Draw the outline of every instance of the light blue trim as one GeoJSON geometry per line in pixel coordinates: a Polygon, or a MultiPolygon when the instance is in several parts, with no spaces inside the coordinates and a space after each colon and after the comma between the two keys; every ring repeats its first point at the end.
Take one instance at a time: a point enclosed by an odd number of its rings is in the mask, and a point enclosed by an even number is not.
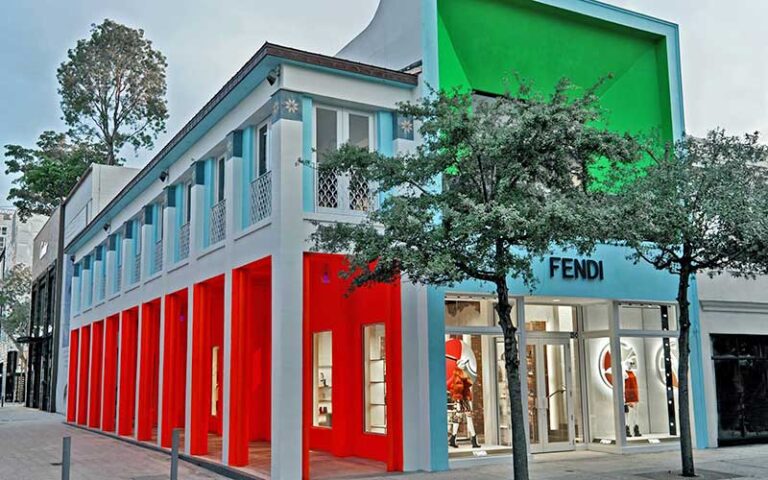
{"type": "Polygon", "coordinates": [[[312,161],[313,145],[314,113],[313,110],[313,98],[306,96],[302,96],[302,159],[305,162],[302,167],[302,202],[304,212],[314,212],[315,208],[314,181],[314,170],[307,162],[312,161]]]}
{"type": "Polygon", "coordinates": [[[249,226],[250,222],[250,189],[251,183],[255,178],[254,163],[255,165],[255,127],[251,126],[243,130],[242,139],[243,144],[242,151],[242,170],[241,213],[241,228],[245,228],[249,226]]]}
{"type": "Polygon", "coordinates": [[[709,442],[706,393],[704,387],[703,358],[702,337],[700,324],[698,291],[697,280],[693,278],[689,292],[689,303],[691,327],[689,332],[690,350],[690,374],[691,396],[693,404],[693,419],[695,423],[695,441],[696,448],[710,448],[709,442]]]}
{"type": "Polygon", "coordinates": [[[106,291],[107,271],[107,244],[105,244],[99,248],[102,248],[102,256],[100,272],[100,279],[104,288],[105,295],[100,296],[99,300],[103,300],[106,295],[106,291]]]}
{"type": "Polygon", "coordinates": [[[685,131],[680,52],[679,29],[677,24],[636,12],[593,0],[534,0],[540,3],[639,30],[663,36],[666,42],[673,134],[673,138],[679,139],[683,136],[685,131]]]}
{"type": "Polygon", "coordinates": [[[173,254],[174,262],[177,262],[181,260],[180,255],[180,232],[185,219],[186,201],[186,183],[180,183],[175,186],[175,211],[174,230],[171,234],[175,240],[173,243],[173,254]]]}
{"type": "Polygon", "coordinates": [[[437,0],[421,0],[421,36],[422,58],[422,96],[429,96],[431,88],[436,90],[440,89],[439,78],[438,31],[438,23],[437,0]]]}
{"type": "Polygon", "coordinates": [[[122,237],[120,233],[115,233],[115,254],[116,256],[113,269],[114,269],[113,276],[112,293],[119,293],[118,285],[121,280],[118,276],[120,271],[119,267],[121,267],[123,263],[122,252],[123,248],[122,241],[122,237]]]}
{"type": "Polygon", "coordinates": [[[429,414],[430,448],[430,466],[433,471],[443,471],[449,469],[449,458],[446,434],[448,430],[447,419],[445,359],[445,324],[444,315],[445,309],[443,288],[427,287],[427,313],[428,343],[427,347],[429,367],[429,414]]]}
{"type": "Polygon", "coordinates": [[[203,236],[202,240],[203,248],[210,246],[210,220],[211,210],[213,206],[213,198],[214,194],[213,181],[213,169],[215,160],[214,158],[205,159],[204,172],[204,183],[203,187],[204,191],[204,199],[202,212],[203,236]]]}
{"type": "MultiPolygon", "coordinates": [[[[392,111],[378,111],[376,114],[376,143],[378,153],[384,156],[390,157],[394,155],[394,117],[392,111]]],[[[389,192],[379,192],[378,197],[378,203],[380,206],[390,194],[389,192]]]]}

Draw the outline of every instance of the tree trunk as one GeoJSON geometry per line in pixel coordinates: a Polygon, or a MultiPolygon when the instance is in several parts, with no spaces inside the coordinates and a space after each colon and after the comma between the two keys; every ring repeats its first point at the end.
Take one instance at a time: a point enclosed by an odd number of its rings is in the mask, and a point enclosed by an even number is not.
{"type": "Polygon", "coordinates": [[[510,304],[506,279],[496,280],[498,301],[497,308],[504,337],[504,354],[511,410],[513,461],[514,480],[529,480],[528,463],[528,458],[525,417],[523,410],[523,403],[520,374],[520,356],[519,347],[516,335],[517,328],[513,325],[511,314],[512,309],[510,304]]]}
{"type": "Polygon", "coordinates": [[[687,266],[683,266],[680,273],[677,300],[679,307],[679,363],[678,367],[679,403],[680,443],[681,448],[682,474],[686,477],[694,477],[695,473],[691,434],[689,391],[689,356],[690,304],[688,300],[688,293],[690,282],[690,270],[687,266]]]}

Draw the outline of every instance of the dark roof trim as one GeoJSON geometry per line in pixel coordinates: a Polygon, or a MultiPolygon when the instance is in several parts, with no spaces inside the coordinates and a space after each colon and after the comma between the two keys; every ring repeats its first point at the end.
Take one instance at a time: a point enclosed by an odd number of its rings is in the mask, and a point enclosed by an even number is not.
{"type": "Polygon", "coordinates": [[[135,175],[132,179],[87,226],[76,235],[65,247],[65,251],[85,239],[93,228],[104,221],[121,197],[141,183],[154,168],[196,127],[267,57],[311,66],[339,71],[347,74],[363,76],[375,80],[402,84],[408,86],[417,86],[419,76],[375,66],[269,43],[265,43],[202,108],[162,149],[142,170],[135,175]]]}

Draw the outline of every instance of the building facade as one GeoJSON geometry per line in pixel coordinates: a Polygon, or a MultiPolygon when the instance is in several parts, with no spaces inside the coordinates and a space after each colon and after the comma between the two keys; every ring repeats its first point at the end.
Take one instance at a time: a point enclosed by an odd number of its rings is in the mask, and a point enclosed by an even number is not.
{"type": "MultiPolygon", "coordinates": [[[[322,478],[346,470],[357,472],[440,470],[511,454],[511,424],[490,286],[472,281],[450,288],[410,284],[407,278],[344,295],[348,287],[337,275],[343,264],[343,255],[312,252],[309,237],[316,222],[355,222],[378,204],[368,185],[349,175],[320,174],[311,166],[328,150],[348,142],[389,155],[417,148],[420,136],[408,119],[397,116],[397,104],[429,95],[431,88],[461,88],[489,94],[503,93],[515,72],[545,91],[564,75],[584,89],[610,74],[600,92],[610,128],[637,133],[654,130],[670,141],[683,133],[677,26],[589,0],[504,1],[392,0],[382,3],[369,27],[333,58],[266,43],[150,162],[80,232],[66,238],[62,307],[68,322],[67,421],[168,449],[173,429],[183,430],[183,453],[263,478],[322,478]],[[474,366],[467,399],[449,395],[446,387],[460,360],[474,366]]],[[[604,246],[587,259],[570,252],[555,252],[536,267],[540,283],[534,292],[513,281],[516,318],[520,329],[529,441],[533,452],[591,449],[621,453],[675,447],[678,435],[676,365],[677,312],[675,278],[626,260],[626,250],[604,246]]],[[[693,341],[693,397],[703,399],[700,341],[693,341]]],[[[695,407],[696,445],[708,446],[707,414],[695,407]]]]}

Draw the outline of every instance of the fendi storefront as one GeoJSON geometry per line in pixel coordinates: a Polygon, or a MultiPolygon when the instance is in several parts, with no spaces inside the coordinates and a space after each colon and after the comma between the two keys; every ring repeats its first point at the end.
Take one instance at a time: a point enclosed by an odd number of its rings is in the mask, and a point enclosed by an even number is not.
{"type": "MultiPolygon", "coordinates": [[[[516,321],[524,360],[521,365],[522,388],[527,421],[526,429],[531,452],[537,453],[587,449],[621,452],[669,447],[678,439],[677,310],[671,298],[674,288],[666,295],[652,295],[642,286],[632,295],[633,284],[625,283],[625,295],[599,298],[581,295],[591,289],[595,293],[618,293],[616,275],[629,268],[624,258],[618,267],[607,259],[599,260],[601,272],[592,279],[563,278],[560,272],[544,262],[545,279],[534,293],[559,291],[557,295],[522,295],[515,297],[513,317],[516,321]],[[578,295],[562,295],[562,287],[569,287],[578,295]]],[[[441,292],[445,373],[443,392],[445,411],[445,444],[450,462],[511,453],[510,402],[504,365],[503,339],[495,310],[495,297],[464,284],[441,292]]],[[[671,286],[665,278],[653,286],[671,286]]],[[[659,275],[655,272],[643,271],[641,277],[659,275]]],[[[644,267],[630,264],[636,270],[644,267]]]]}

